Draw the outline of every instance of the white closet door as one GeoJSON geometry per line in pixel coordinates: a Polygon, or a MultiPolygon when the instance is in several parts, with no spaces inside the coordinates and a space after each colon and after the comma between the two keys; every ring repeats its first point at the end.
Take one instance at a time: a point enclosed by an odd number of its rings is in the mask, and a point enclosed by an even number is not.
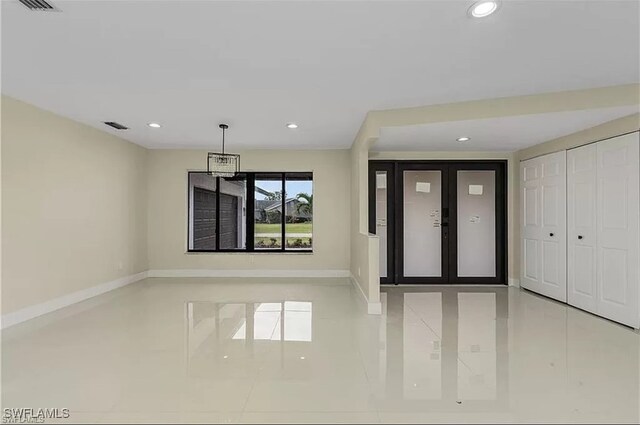
{"type": "Polygon", "coordinates": [[[540,292],[540,236],[541,234],[540,205],[541,166],[539,158],[534,158],[520,163],[520,181],[522,186],[520,200],[521,222],[521,286],[525,288],[536,292],[540,292]]]}
{"type": "Polygon", "coordinates": [[[638,308],[639,300],[639,197],[639,145],[638,132],[597,143],[597,188],[598,192],[597,209],[597,241],[598,251],[597,276],[598,314],[608,318],[633,327],[639,327],[640,315],[638,308]]]}
{"type": "Polygon", "coordinates": [[[522,185],[521,200],[522,222],[522,240],[521,253],[522,257],[521,286],[537,293],[565,302],[567,298],[566,273],[566,152],[562,151],[526,161],[521,163],[521,179],[522,185]]]}
{"type": "Polygon", "coordinates": [[[567,151],[567,203],[568,253],[567,257],[568,265],[568,303],[579,308],[595,313],[597,312],[596,277],[597,250],[596,239],[597,234],[596,229],[596,143],[567,151]]]}
{"type": "Polygon", "coordinates": [[[541,251],[540,255],[541,265],[541,294],[565,302],[567,298],[566,267],[566,150],[541,157],[541,212],[541,251]]]}

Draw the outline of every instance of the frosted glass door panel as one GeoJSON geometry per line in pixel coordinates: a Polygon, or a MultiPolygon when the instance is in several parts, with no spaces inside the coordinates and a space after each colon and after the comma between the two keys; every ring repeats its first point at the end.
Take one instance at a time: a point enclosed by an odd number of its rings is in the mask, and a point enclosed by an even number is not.
{"type": "Polygon", "coordinates": [[[380,277],[387,277],[387,246],[387,218],[387,171],[376,171],[376,234],[379,238],[379,271],[380,277]]]}
{"type": "Polygon", "coordinates": [[[441,194],[442,178],[441,171],[430,170],[426,171],[421,170],[417,171],[403,171],[404,212],[403,216],[404,224],[404,277],[442,277],[441,206],[441,194]]]}
{"type": "Polygon", "coordinates": [[[496,277],[496,223],[495,208],[496,204],[495,193],[496,177],[494,170],[462,170],[457,172],[457,246],[457,264],[459,277],[496,277]]]}

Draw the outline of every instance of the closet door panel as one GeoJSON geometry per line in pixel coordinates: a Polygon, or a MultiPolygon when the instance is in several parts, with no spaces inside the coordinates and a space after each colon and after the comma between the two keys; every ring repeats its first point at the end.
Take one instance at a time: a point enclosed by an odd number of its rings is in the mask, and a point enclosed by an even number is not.
{"type": "Polygon", "coordinates": [[[532,291],[539,291],[541,271],[540,268],[541,263],[540,256],[541,251],[540,242],[541,225],[540,214],[541,209],[540,204],[540,176],[541,172],[539,159],[536,158],[520,163],[520,174],[522,185],[521,200],[520,198],[521,222],[521,286],[532,291]]]}
{"type": "Polygon", "coordinates": [[[597,304],[598,314],[621,323],[638,328],[640,324],[639,299],[639,190],[639,145],[638,132],[597,143],[597,258],[597,304]]]}
{"type": "Polygon", "coordinates": [[[521,224],[522,237],[521,248],[521,284],[524,288],[561,301],[567,301],[566,290],[566,153],[563,151],[521,162],[521,224]]]}
{"type": "Polygon", "coordinates": [[[566,271],[566,151],[556,153],[540,157],[541,167],[541,226],[540,230],[541,248],[540,256],[542,273],[540,285],[542,294],[560,301],[567,302],[566,271]]]}
{"type": "Polygon", "coordinates": [[[596,242],[596,145],[592,144],[567,151],[567,238],[568,242],[567,251],[567,258],[568,264],[567,271],[568,303],[579,308],[595,313],[597,309],[596,280],[597,249],[596,242]]]}

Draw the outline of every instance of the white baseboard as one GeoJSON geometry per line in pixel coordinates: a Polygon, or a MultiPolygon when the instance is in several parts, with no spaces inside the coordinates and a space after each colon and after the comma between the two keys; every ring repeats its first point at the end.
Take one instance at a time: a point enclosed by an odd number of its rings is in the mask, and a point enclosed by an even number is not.
{"type": "Polygon", "coordinates": [[[373,315],[381,315],[382,313],[382,306],[381,302],[373,303],[375,302],[368,302],[368,314],[373,315]]]}
{"type": "MultiPolygon", "coordinates": [[[[0,321],[0,328],[6,328],[83,301],[149,277],[260,277],[327,278],[351,277],[350,270],[233,270],[189,269],[173,269],[169,270],[151,270],[127,276],[53,299],[42,303],[24,308],[1,316],[0,321]]],[[[379,314],[382,306],[367,302],[369,314],[379,314]]],[[[364,295],[359,288],[363,298],[364,295]]]]}
{"type": "Polygon", "coordinates": [[[516,278],[509,278],[508,281],[508,286],[519,288],[520,286],[520,280],[516,278]]]}
{"type": "Polygon", "coordinates": [[[75,292],[35,305],[24,308],[1,316],[1,328],[3,329],[43,315],[83,301],[130,284],[143,279],[147,277],[148,272],[146,271],[124,277],[79,291],[75,292]]]}
{"type": "Polygon", "coordinates": [[[244,270],[202,269],[170,269],[166,270],[149,270],[148,277],[259,277],[280,277],[284,278],[288,277],[299,278],[317,278],[348,277],[351,275],[349,270],[280,270],[258,269],[253,270],[249,269],[244,270]]]}
{"type": "Polygon", "coordinates": [[[356,278],[350,273],[350,280],[352,285],[356,288],[356,292],[360,294],[360,300],[365,304],[367,309],[367,313],[373,315],[382,315],[382,306],[381,302],[370,302],[364,293],[356,278]]]}

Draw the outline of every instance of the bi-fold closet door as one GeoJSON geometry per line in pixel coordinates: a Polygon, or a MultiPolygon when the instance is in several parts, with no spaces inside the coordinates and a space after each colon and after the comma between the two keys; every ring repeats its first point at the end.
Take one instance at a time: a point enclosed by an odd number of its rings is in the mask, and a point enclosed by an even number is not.
{"type": "Polygon", "coordinates": [[[640,328],[640,175],[639,133],[635,132],[572,149],[535,158],[521,162],[521,286],[530,290],[629,326],[640,328]]]}
{"type": "Polygon", "coordinates": [[[567,297],[566,270],[566,152],[562,151],[521,162],[520,179],[522,185],[520,202],[521,216],[521,286],[530,290],[566,303],[567,297]]]}
{"type": "Polygon", "coordinates": [[[567,154],[568,216],[568,303],[574,306],[635,328],[640,327],[640,248],[640,217],[639,134],[637,132],[569,150],[567,154]]]}

